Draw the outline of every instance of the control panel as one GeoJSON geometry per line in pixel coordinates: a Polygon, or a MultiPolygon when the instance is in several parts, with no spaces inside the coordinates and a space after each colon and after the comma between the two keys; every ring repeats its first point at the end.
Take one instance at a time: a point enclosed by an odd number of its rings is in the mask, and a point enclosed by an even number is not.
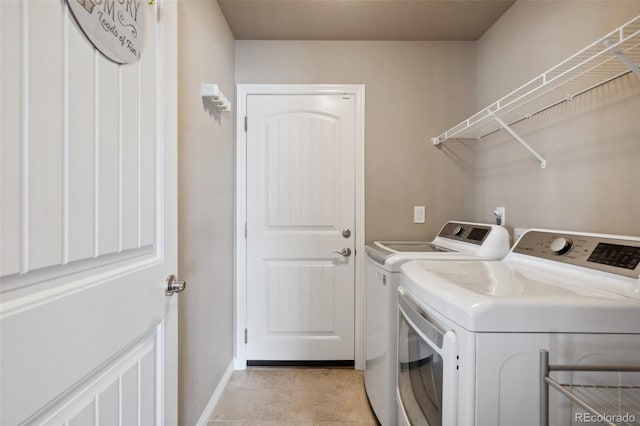
{"type": "Polygon", "coordinates": [[[602,237],[590,235],[566,234],[538,231],[530,231],[525,233],[514,248],[513,252],[570,264],[636,278],[640,277],[640,240],[602,237]]]}
{"type": "Polygon", "coordinates": [[[440,231],[438,235],[440,237],[452,239],[474,244],[481,245],[482,243],[489,234],[492,227],[453,222],[447,222],[440,231]]]}

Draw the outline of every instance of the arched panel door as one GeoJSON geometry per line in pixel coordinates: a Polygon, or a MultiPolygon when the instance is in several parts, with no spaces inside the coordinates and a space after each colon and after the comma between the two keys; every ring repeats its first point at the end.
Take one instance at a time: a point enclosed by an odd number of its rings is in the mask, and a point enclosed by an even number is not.
{"type": "Polygon", "coordinates": [[[355,95],[248,95],[247,104],[247,360],[252,361],[270,361],[354,360],[354,292],[355,274],[353,254],[355,247],[355,95]]]}

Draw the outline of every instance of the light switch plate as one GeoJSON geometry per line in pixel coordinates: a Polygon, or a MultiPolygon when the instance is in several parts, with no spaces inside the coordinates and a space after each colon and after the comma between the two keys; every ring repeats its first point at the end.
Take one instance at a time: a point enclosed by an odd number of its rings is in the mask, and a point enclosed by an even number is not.
{"type": "Polygon", "coordinates": [[[425,206],[414,206],[414,223],[418,224],[425,223],[426,219],[425,208],[425,206]]]}

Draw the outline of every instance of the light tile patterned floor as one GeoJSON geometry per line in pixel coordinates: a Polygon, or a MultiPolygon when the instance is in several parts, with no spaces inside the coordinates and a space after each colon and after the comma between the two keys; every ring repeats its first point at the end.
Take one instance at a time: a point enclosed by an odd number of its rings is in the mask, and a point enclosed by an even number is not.
{"type": "Polygon", "coordinates": [[[208,424],[210,426],[336,426],[340,425],[351,426],[374,426],[376,422],[368,404],[364,388],[363,373],[352,369],[296,369],[255,368],[234,372],[208,424]]]}

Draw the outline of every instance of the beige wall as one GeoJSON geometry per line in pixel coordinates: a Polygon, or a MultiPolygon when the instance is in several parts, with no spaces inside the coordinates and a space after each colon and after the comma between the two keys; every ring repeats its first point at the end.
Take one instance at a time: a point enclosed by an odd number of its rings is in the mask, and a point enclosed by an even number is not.
{"type": "MultiPolygon", "coordinates": [[[[547,169],[540,169],[537,161],[504,132],[484,139],[477,145],[476,176],[476,220],[489,220],[495,206],[506,206],[508,227],[545,227],[640,235],[640,194],[637,189],[640,178],[640,77],[632,74],[546,112],[531,120],[514,126],[528,142],[547,159],[547,169]]],[[[482,108],[526,82],[640,13],[640,1],[517,1],[477,43],[477,107],[482,108]]]]}
{"type": "Polygon", "coordinates": [[[606,1],[519,1],[477,42],[372,42],[234,41],[215,0],[179,1],[179,190],[180,276],[189,282],[189,288],[180,298],[180,424],[195,424],[232,358],[233,112],[211,117],[203,108],[199,92],[200,82],[217,82],[231,100],[235,83],[362,83],[366,85],[366,240],[431,238],[446,219],[493,221],[492,211],[497,205],[506,206],[509,227],[553,227],[640,235],[640,200],[636,188],[640,178],[640,119],[640,79],[631,75],[556,109],[518,128],[530,143],[548,158],[548,168],[542,171],[534,159],[502,133],[477,144],[449,142],[441,148],[434,148],[429,139],[551,66],[619,24],[640,13],[640,2],[606,1]],[[427,225],[412,224],[412,206],[427,205],[427,225]]]}
{"type": "Polygon", "coordinates": [[[389,42],[273,41],[236,41],[236,83],[349,83],[366,85],[366,159],[366,240],[431,238],[445,220],[453,218],[463,220],[472,219],[474,202],[473,193],[473,146],[453,145],[438,150],[429,139],[473,111],[474,106],[475,48],[473,42],[389,42]],[[413,205],[426,205],[427,223],[423,225],[413,224],[413,205]]]}
{"type": "Polygon", "coordinates": [[[234,93],[234,40],[215,0],[182,0],[178,2],[179,20],[179,276],[188,282],[187,290],[180,296],[180,384],[179,417],[181,425],[194,425],[200,417],[233,356],[232,290],[233,286],[233,137],[234,121],[233,111],[214,116],[204,110],[200,90],[200,83],[217,83],[232,102],[234,93]]]}

